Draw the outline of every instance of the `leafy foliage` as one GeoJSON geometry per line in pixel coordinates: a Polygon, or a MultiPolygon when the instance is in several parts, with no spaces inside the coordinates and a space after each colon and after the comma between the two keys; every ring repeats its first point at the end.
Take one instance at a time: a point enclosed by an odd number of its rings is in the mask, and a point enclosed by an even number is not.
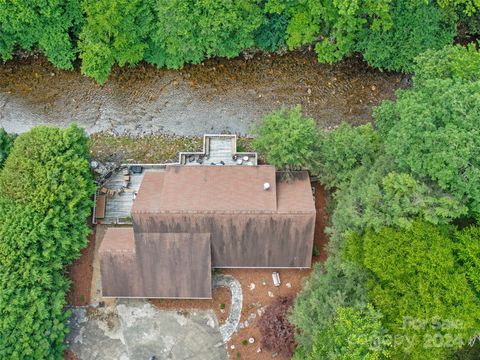
{"type": "Polygon", "coordinates": [[[71,69],[75,55],[75,51],[71,32],[77,32],[83,21],[81,6],[79,0],[69,0],[65,1],[57,0],[44,1],[36,0],[21,0],[17,1],[0,1],[0,58],[4,60],[11,60],[13,51],[16,45],[28,51],[35,47],[40,49],[55,66],[64,69],[71,69]]]}
{"type": "Polygon", "coordinates": [[[279,297],[274,304],[268,306],[259,321],[259,327],[262,337],[262,345],[265,349],[282,354],[286,357],[290,357],[292,356],[296,346],[294,337],[295,329],[288,319],[288,315],[293,302],[292,298],[279,297]]]}
{"type": "Polygon", "coordinates": [[[471,226],[456,232],[455,240],[457,244],[457,256],[459,264],[465,271],[468,279],[477,293],[480,294],[480,226],[471,226]]]}
{"type": "Polygon", "coordinates": [[[328,258],[324,264],[316,264],[310,277],[295,300],[294,307],[290,320],[298,329],[297,341],[304,353],[308,353],[312,350],[318,334],[324,331],[331,326],[332,322],[336,315],[336,311],[338,307],[352,307],[356,309],[365,307],[367,301],[366,294],[366,290],[364,286],[365,280],[365,275],[362,269],[352,263],[344,262],[340,256],[336,254],[328,258]]]}
{"type": "Polygon", "coordinates": [[[186,63],[199,63],[205,59],[214,56],[218,56],[230,58],[236,56],[245,48],[254,47],[254,33],[263,22],[261,9],[254,0],[240,0],[236,1],[226,0],[159,0],[154,6],[155,18],[155,28],[149,38],[149,46],[144,57],[147,61],[158,66],[178,69],[186,63]]]}
{"type": "Polygon", "coordinates": [[[438,49],[452,42],[456,32],[454,17],[444,12],[433,4],[428,2],[416,4],[402,0],[394,0],[391,14],[393,23],[391,27],[383,30],[371,29],[365,29],[360,36],[357,47],[369,64],[375,67],[383,69],[407,72],[411,71],[415,57],[428,49],[438,49]]]}
{"type": "Polygon", "coordinates": [[[416,87],[422,87],[428,80],[437,79],[451,79],[457,81],[475,82],[480,80],[480,53],[476,48],[474,44],[470,44],[465,47],[459,45],[453,46],[446,46],[440,50],[427,50],[416,58],[414,69],[414,83],[416,87]]]}
{"type": "Polygon", "coordinates": [[[436,226],[423,221],[416,221],[408,231],[386,228],[378,232],[368,231],[363,237],[363,264],[369,272],[368,280],[369,298],[385,317],[384,322],[391,332],[412,340],[411,344],[396,347],[395,351],[401,354],[406,354],[413,359],[441,359],[462,347],[465,341],[479,331],[480,303],[475,293],[470,286],[463,270],[456,265],[455,243],[452,239],[453,233],[449,227],[436,226]],[[432,345],[432,337],[439,333],[449,342],[440,347],[432,345]],[[434,324],[445,324],[449,321],[455,321],[460,325],[454,328],[442,327],[434,324]],[[427,322],[427,326],[418,326],[418,320],[427,322]]]}
{"type": "Polygon", "coordinates": [[[13,144],[14,140],[16,136],[12,134],[8,134],[3,128],[0,128],[0,170],[3,166],[3,164],[7,158],[13,144]]]}
{"type": "Polygon", "coordinates": [[[319,175],[322,182],[328,188],[335,188],[350,181],[355,170],[360,166],[366,166],[371,165],[380,149],[381,143],[377,133],[374,130],[371,125],[366,125],[355,127],[343,122],[337,129],[329,133],[324,133],[321,138],[320,145],[320,168],[319,175]]]}
{"type": "Polygon", "coordinates": [[[268,14],[264,17],[263,22],[259,28],[254,32],[256,46],[265,51],[276,51],[286,46],[285,35],[286,30],[288,22],[288,18],[286,14],[268,14]]]}
{"type": "Polygon", "coordinates": [[[144,59],[144,54],[147,47],[147,40],[153,26],[153,14],[149,1],[133,0],[134,1],[122,0],[109,1],[105,0],[87,0],[82,3],[86,15],[86,21],[81,33],[79,46],[82,63],[82,73],[92,77],[100,83],[104,83],[111,71],[112,66],[117,63],[121,66],[128,64],[134,65],[144,59]]]}
{"type": "Polygon", "coordinates": [[[400,92],[395,103],[385,102],[375,112],[375,118],[385,134],[385,151],[392,156],[400,169],[427,181],[434,181],[442,190],[451,194],[458,200],[469,206],[474,213],[480,213],[480,129],[478,121],[480,114],[480,82],[462,83],[449,79],[434,79],[411,91],[400,92]]]}
{"type": "Polygon", "coordinates": [[[253,146],[264,156],[268,163],[274,165],[279,169],[287,171],[306,169],[316,171],[318,163],[317,157],[318,137],[315,121],[310,118],[302,117],[300,105],[288,110],[284,108],[266,115],[262,124],[258,127],[254,128],[254,132],[259,136],[254,140],[253,146]]]}
{"type": "Polygon", "coordinates": [[[310,353],[305,353],[302,347],[298,349],[295,359],[302,360],[315,360],[319,359],[332,360],[340,359],[345,360],[355,360],[359,359],[374,360],[389,358],[389,349],[390,344],[385,339],[386,332],[381,322],[381,315],[369,305],[364,309],[356,309],[348,307],[341,307],[337,308],[335,318],[331,326],[318,333],[314,344],[310,353]]]}
{"type": "Polygon", "coordinates": [[[48,127],[38,127],[18,137],[0,175],[0,268],[0,313],[0,359],[59,359],[63,357],[64,337],[68,330],[66,322],[69,314],[65,311],[65,293],[68,288],[68,281],[64,276],[64,267],[77,257],[86,243],[88,228],[85,221],[90,212],[91,202],[90,198],[94,189],[88,162],[87,140],[82,130],[73,126],[67,129],[60,129],[48,127]]]}

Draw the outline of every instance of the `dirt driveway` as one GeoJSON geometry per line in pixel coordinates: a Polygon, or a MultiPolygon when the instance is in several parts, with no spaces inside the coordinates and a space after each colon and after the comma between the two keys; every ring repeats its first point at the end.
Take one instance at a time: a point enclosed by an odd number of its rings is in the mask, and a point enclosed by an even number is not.
{"type": "Polygon", "coordinates": [[[135,68],[115,69],[107,84],[101,87],[76,71],[59,71],[43,59],[18,59],[0,65],[0,126],[11,132],[23,132],[38,124],[53,124],[61,126],[76,122],[90,133],[107,131],[116,134],[126,133],[134,136],[163,133],[181,135],[202,135],[209,132],[214,133],[230,132],[248,135],[251,123],[255,123],[266,113],[283,105],[288,106],[301,104],[306,114],[315,118],[321,127],[333,126],[344,120],[354,123],[365,123],[371,119],[371,108],[383,99],[392,98],[395,90],[405,84],[401,76],[373,70],[355,57],[334,66],[318,64],[313,52],[295,52],[283,56],[275,55],[257,55],[252,59],[212,59],[201,65],[187,66],[180,71],[158,70],[152,66],[141,64],[135,68]]]}
{"type": "Polygon", "coordinates": [[[81,360],[146,360],[155,359],[184,360],[188,359],[207,360],[223,360],[227,359],[226,349],[218,328],[218,323],[213,311],[201,311],[189,313],[179,313],[175,311],[161,311],[145,301],[135,300],[123,301],[114,306],[94,308],[75,308],[73,316],[70,321],[71,331],[67,338],[70,349],[81,360]]]}

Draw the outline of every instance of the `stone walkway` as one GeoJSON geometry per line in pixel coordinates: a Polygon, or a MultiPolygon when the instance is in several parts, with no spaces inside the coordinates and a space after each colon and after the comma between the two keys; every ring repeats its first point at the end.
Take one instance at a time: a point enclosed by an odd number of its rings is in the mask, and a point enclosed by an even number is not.
{"type": "Polygon", "coordinates": [[[204,360],[227,360],[226,348],[219,330],[217,319],[213,311],[199,311],[186,314],[181,314],[175,311],[160,311],[147,302],[138,300],[121,301],[115,306],[109,306],[101,308],[75,308],[70,323],[71,331],[67,338],[67,344],[80,360],[146,360],[150,359],[163,360],[185,360],[189,359],[204,360]]]}
{"type": "Polygon", "coordinates": [[[242,308],[243,304],[243,295],[241,285],[234,277],[227,275],[215,275],[213,281],[213,288],[222,287],[226,287],[230,289],[231,295],[231,305],[230,312],[224,325],[220,326],[220,332],[225,343],[229,341],[234,332],[236,331],[240,321],[242,308]]]}

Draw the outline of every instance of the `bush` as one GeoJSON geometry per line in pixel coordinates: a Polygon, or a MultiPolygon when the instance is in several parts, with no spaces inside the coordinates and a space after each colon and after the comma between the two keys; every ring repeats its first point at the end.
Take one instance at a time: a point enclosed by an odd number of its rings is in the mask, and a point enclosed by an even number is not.
{"type": "Polygon", "coordinates": [[[253,147],[264,156],[268,163],[275,166],[279,169],[289,172],[296,170],[300,170],[309,169],[316,174],[318,167],[318,133],[314,119],[302,117],[300,105],[289,110],[285,109],[278,110],[266,115],[261,125],[253,129],[254,133],[258,136],[253,143],[253,147]]]}
{"type": "Polygon", "coordinates": [[[273,305],[268,306],[259,321],[259,327],[262,337],[262,345],[266,350],[277,352],[287,357],[291,357],[292,356],[296,346],[294,337],[295,329],[288,319],[288,315],[293,302],[292,298],[279,297],[273,305]]]}
{"type": "Polygon", "coordinates": [[[0,175],[0,281],[0,348],[0,359],[60,359],[63,355],[65,335],[68,331],[67,320],[70,314],[64,311],[66,292],[70,283],[64,276],[64,267],[78,257],[82,248],[86,246],[89,229],[85,219],[90,215],[94,186],[89,167],[87,141],[83,131],[73,126],[66,129],[47,127],[38,127],[18,137],[0,175]]]}

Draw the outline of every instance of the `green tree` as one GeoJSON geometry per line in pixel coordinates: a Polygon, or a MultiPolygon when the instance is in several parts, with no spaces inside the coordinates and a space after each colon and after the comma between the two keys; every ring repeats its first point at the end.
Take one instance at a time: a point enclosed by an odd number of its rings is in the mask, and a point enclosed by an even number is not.
{"type": "Polygon", "coordinates": [[[319,359],[332,360],[342,359],[343,360],[376,360],[389,358],[389,346],[391,345],[381,322],[381,314],[376,311],[370,305],[363,309],[356,309],[348,307],[341,307],[337,308],[335,318],[332,324],[323,331],[320,331],[317,335],[311,352],[306,353],[302,346],[298,348],[294,359],[303,360],[315,360],[319,359]]]}
{"type": "Polygon", "coordinates": [[[56,67],[64,69],[72,69],[72,63],[76,55],[74,44],[71,33],[77,33],[83,21],[80,0],[51,0],[47,2],[38,0],[20,0],[16,1],[0,1],[0,58],[7,61],[11,58],[16,45],[26,50],[40,49],[56,67]]]}
{"type": "Polygon", "coordinates": [[[335,188],[351,180],[353,172],[359,167],[363,165],[370,166],[374,161],[381,148],[381,142],[378,135],[370,124],[356,127],[346,123],[342,123],[338,128],[331,132],[323,133],[321,137],[319,153],[320,159],[320,167],[319,176],[323,184],[328,188],[335,188]]]}
{"type": "Polygon", "coordinates": [[[265,116],[262,124],[253,130],[258,137],[253,141],[253,146],[264,156],[268,163],[274,165],[279,169],[284,170],[288,172],[296,170],[309,169],[316,173],[318,165],[318,141],[319,137],[314,119],[303,117],[300,106],[296,106],[289,110],[282,108],[281,110],[270,113],[265,116]]]}
{"type": "Polygon", "coordinates": [[[209,57],[217,56],[230,58],[236,56],[244,49],[255,46],[254,33],[264,21],[262,11],[255,0],[160,0],[155,3],[154,9],[155,17],[155,28],[149,39],[149,46],[145,55],[145,59],[158,67],[180,68],[186,63],[199,63],[209,57]]]}
{"type": "Polygon", "coordinates": [[[480,114],[480,82],[462,83],[449,79],[436,79],[427,82],[419,88],[409,91],[399,92],[397,102],[385,102],[373,112],[379,126],[385,134],[385,150],[394,160],[399,169],[426,181],[435,183],[444,191],[451,194],[470,208],[473,213],[480,213],[480,125],[478,121],[480,114]]]}
{"type": "Polygon", "coordinates": [[[403,0],[394,0],[391,12],[392,26],[382,30],[367,28],[362,31],[356,47],[370,65],[381,69],[408,72],[412,71],[414,59],[417,55],[429,49],[438,49],[452,42],[456,33],[456,18],[447,12],[443,11],[432,2],[414,3],[403,0]]]}
{"type": "Polygon", "coordinates": [[[7,158],[10,151],[13,145],[16,136],[12,134],[8,134],[3,128],[0,128],[0,170],[3,166],[3,164],[7,158]]]}
{"type": "Polygon", "coordinates": [[[310,353],[312,350],[318,335],[330,327],[336,315],[336,311],[338,307],[351,307],[355,309],[360,309],[365,307],[367,301],[365,285],[365,275],[363,269],[356,265],[342,260],[341,256],[336,254],[330,256],[324,264],[316,264],[310,277],[295,300],[294,307],[290,320],[295,325],[298,330],[297,341],[299,345],[304,353],[310,353]]]}
{"type": "Polygon", "coordinates": [[[463,82],[475,82],[480,80],[480,52],[476,49],[475,44],[470,44],[465,47],[459,45],[453,46],[446,46],[439,50],[427,50],[415,59],[414,72],[414,86],[417,88],[422,86],[430,80],[437,79],[450,79],[463,82]]]}
{"type": "Polygon", "coordinates": [[[385,228],[378,232],[369,231],[361,238],[362,254],[362,262],[368,272],[367,283],[369,299],[384,316],[384,323],[391,333],[410,341],[396,344],[395,351],[399,356],[406,355],[411,359],[442,359],[461,348],[468,339],[480,331],[480,301],[468,282],[464,269],[458,266],[455,255],[456,245],[453,240],[454,230],[447,226],[436,226],[423,221],[416,221],[409,230],[398,230],[394,228],[385,228]],[[437,341],[441,341],[441,346],[437,346],[437,341]]]}
{"type": "Polygon", "coordinates": [[[82,5],[86,15],[86,21],[81,33],[79,46],[82,63],[81,68],[83,74],[93,77],[98,82],[102,84],[106,81],[115,62],[121,67],[127,64],[134,65],[144,59],[144,55],[148,45],[147,42],[153,28],[153,13],[150,1],[132,0],[116,0],[112,1],[102,0],[85,0],[82,5]]]}
{"type": "Polygon", "coordinates": [[[69,283],[64,274],[65,266],[78,257],[81,249],[85,246],[89,229],[85,221],[91,210],[91,197],[95,191],[89,166],[87,140],[83,130],[73,126],[66,129],[47,127],[38,127],[18,137],[0,174],[0,270],[0,343],[0,359],[63,359],[64,338],[68,330],[67,320],[70,314],[65,311],[65,296],[69,283]]]}
{"type": "Polygon", "coordinates": [[[455,238],[457,246],[457,256],[460,266],[465,270],[467,278],[472,285],[476,292],[480,295],[480,227],[476,226],[471,226],[469,227],[457,232],[455,238]]]}

